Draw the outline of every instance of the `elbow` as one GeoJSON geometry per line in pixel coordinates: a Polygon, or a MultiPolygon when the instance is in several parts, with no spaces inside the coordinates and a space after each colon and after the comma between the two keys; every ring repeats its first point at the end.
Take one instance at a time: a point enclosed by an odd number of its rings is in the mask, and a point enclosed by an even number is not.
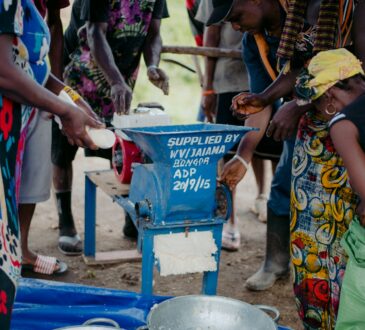
{"type": "Polygon", "coordinates": [[[56,30],[63,31],[63,27],[62,22],[60,18],[61,17],[48,17],[47,22],[47,24],[49,28],[49,30],[56,30]]]}
{"type": "Polygon", "coordinates": [[[86,24],[86,28],[88,44],[93,55],[95,53],[97,46],[97,44],[101,44],[97,41],[100,40],[101,42],[101,37],[102,33],[101,33],[100,29],[93,24],[88,23],[86,24]]]}
{"type": "Polygon", "coordinates": [[[93,52],[95,48],[95,29],[91,27],[92,28],[87,28],[87,36],[88,44],[89,46],[91,51],[93,52]]]}

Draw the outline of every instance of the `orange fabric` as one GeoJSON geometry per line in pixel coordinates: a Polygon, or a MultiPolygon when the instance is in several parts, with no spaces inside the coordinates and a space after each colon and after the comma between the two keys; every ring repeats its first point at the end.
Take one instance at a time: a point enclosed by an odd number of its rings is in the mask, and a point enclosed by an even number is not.
{"type": "Polygon", "coordinates": [[[265,68],[273,81],[277,78],[277,74],[273,68],[272,67],[268,59],[269,47],[264,37],[261,33],[258,33],[254,35],[254,36],[260,55],[262,61],[265,67],[265,68]]]}

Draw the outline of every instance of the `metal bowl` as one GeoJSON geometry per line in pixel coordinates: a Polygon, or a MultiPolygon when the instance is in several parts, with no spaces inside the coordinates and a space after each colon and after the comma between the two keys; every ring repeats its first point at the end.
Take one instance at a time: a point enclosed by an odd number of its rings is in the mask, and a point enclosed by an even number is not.
{"type": "Polygon", "coordinates": [[[95,318],[87,321],[82,325],[74,326],[70,326],[54,329],[57,330],[106,330],[118,329],[123,330],[119,327],[118,323],[113,320],[105,318],[95,318]],[[101,323],[108,324],[108,326],[102,325],[96,325],[97,323],[101,323]]]}
{"type": "Polygon", "coordinates": [[[279,312],[274,308],[267,306],[261,306],[257,307],[241,301],[219,296],[191,295],[193,296],[183,296],[170,299],[163,302],[152,308],[147,319],[147,329],[150,330],[246,330],[276,330],[277,326],[273,319],[259,308],[276,313],[276,319],[279,319],[279,312]]]}

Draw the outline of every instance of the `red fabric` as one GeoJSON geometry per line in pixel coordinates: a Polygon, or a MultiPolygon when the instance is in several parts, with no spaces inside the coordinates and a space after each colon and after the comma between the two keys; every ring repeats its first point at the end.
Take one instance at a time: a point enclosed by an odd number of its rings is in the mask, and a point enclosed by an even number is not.
{"type": "Polygon", "coordinates": [[[186,7],[189,11],[190,10],[192,9],[194,5],[196,0],[186,0],[186,7]]]}
{"type": "Polygon", "coordinates": [[[195,38],[196,45],[199,46],[203,46],[203,35],[199,34],[200,35],[197,35],[193,38],[195,38]]]}

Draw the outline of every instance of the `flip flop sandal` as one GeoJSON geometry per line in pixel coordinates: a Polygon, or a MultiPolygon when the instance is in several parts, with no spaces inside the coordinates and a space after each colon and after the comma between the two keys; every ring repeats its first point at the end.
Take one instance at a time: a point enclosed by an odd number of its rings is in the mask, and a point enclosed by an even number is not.
{"type": "Polygon", "coordinates": [[[227,231],[223,230],[222,237],[222,249],[227,251],[230,252],[237,252],[240,246],[240,235],[239,231],[227,231]]]}
{"type": "Polygon", "coordinates": [[[60,261],[54,257],[45,256],[41,255],[37,255],[37,257],[36,261],[34,265],[30,264],[24,264],[22,265],[22,269],[34,272],[35,273],[47,275],[58,275],[62,274],[66,272],[68,268],[67,264],[61,261],[60,261]]]}
{"type": "Polygon", "coordinates": [[[60,236],[58,242],[58,248],[60,252],[67,256],[77,256],[82,254],[83,250],[82,244],[80,236],[77,234],[73,236],[60,236]]]}

